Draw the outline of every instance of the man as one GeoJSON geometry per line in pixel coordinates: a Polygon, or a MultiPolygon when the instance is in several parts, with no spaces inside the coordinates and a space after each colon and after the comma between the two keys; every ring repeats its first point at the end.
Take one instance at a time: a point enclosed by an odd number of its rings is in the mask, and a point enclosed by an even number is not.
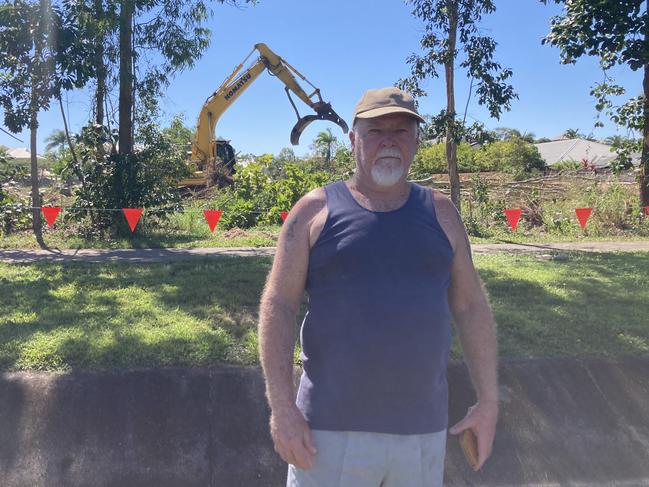
{"type": "Polygon", "coordinates": [[[477,437],[479,470],[491,453],[498,413],[497,390],[497,348],[492,314],[472,261],[467,235],[456,209],[443,194],[405,181],[418,146],[418,124],[422,121],[411,96],[393,87],[367,91],[356,106],[350,139],[357,166],[351,180],[336,182],[308,193],[292,209],[281,232],[274,262],[261,300],[259,332],[261,359],[271,411],[270,429],[277,453],[289,464],[287,487],[429,487],[442,485],[446,438],[448,399],[446,369],[451,340],[450,320],[453,316],[478,400],[462,421],[449,430],[454,435],[470,428],[477,437]],[[303,371],[296,401],[293,383],[294,322],[305,290],[309,293],[309,308],[301,329],[303,371]]]}

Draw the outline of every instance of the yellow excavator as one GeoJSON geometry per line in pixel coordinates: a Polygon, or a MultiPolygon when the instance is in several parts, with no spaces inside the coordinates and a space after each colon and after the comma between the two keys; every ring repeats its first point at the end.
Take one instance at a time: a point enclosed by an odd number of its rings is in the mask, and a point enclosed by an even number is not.
{"type": "Polygon", "coordinates": [[[344,133],[348,133],[348,127],[344,120],[336,114],[329,103],[323,101],[319,90],[287,62],[272,51],[264,43],[258,43],[244,60],[211,96],[206,100],[199,115],[191,151],[190,166],[192,170],[192,177],[180,181],[181,186],[200,186],[225,185],[231,182],[236,160],[234,150],[227,140],[215,138],[215,127],[220,117],[265,69],[284,83],[286,93],[298,119],[291,132],[290,140],[293,145],[297,145],[304,129],[314,120],[328,120],[340,126],[344,133]],[[291,91],[312,109],[316,113],[301,117],[291,96],[291,91]],[[259,58],[249,67],[238,76],[237,75],[255,50],[259,52],[259,58]],[[299,85],[294,74],[311,86],[315,90],[308,95],[299,85]]]}

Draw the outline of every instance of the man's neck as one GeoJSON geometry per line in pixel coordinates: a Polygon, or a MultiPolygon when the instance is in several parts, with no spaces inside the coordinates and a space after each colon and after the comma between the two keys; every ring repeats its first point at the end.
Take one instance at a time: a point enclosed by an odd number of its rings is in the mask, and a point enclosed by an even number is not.
{"type": "Polygon", "coordinates": [[[410,192],[410,185],[406,180],[402,180],[391,186],[385,187],[365,182],[355,174],[348,181],[348,186],[353,190],[360,193],[367,198],[371,200],[390,202],[403,198],[410,192]]]}

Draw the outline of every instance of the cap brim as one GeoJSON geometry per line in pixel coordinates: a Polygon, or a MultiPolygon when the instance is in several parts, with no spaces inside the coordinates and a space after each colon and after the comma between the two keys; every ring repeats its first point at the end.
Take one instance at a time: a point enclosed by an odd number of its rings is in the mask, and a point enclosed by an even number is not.
{"type": "Polygon", "coordinates": [[[356,114],[355,117],[356,118],[366,119],[379,117],[385,115],[395,113],[403,113],[412,116],[420,122],[425,123],[425,119],[417,113],[411,110],[401,107],[388,106],[390,107],[385,107],[377,108],[369,110],[356,114]]]}

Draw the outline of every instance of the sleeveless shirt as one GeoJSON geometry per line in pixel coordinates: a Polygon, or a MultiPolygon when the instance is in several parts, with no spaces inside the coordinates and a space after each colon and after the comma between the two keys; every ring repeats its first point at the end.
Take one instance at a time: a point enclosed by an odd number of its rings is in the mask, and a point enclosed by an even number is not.
{"type": "Polygon", "coordinates": [[[383,212],[368,211],[356,201],[343,180],[325,186],[328,215],[320,235],[310,251],[307,277],[308,309],[300,330],[303,369],[296,403],[312,429],[359,431],[401,434],[419,434],[436,432],[447,428],[448,392],[446,372],[451,342],[450,315],[448,296],[453,250],[436,217],[431,191],[412,183],[408,201],[398,210],[383,212]]]}

